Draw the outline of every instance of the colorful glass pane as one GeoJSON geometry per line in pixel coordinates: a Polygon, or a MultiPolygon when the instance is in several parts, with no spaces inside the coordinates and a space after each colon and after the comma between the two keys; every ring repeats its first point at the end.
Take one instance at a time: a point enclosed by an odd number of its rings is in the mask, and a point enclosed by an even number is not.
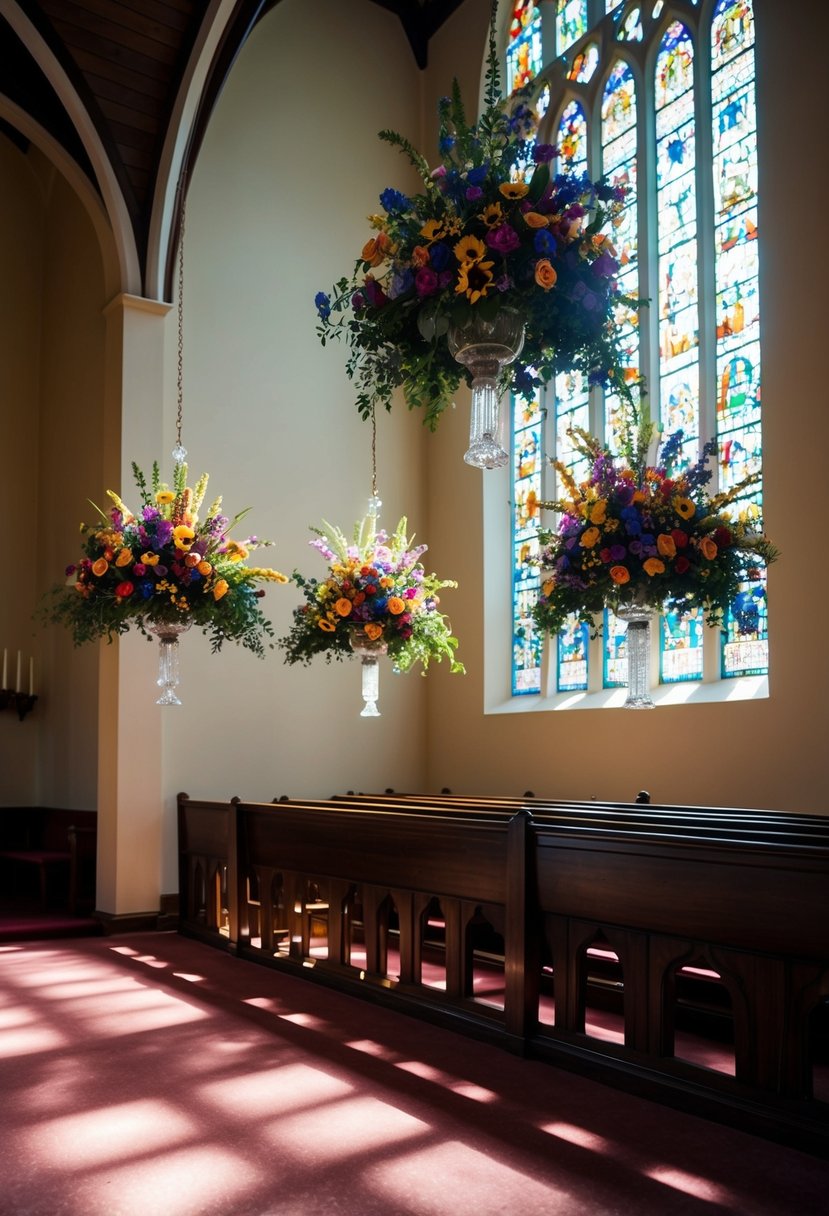
{"type": "Polygon", "coordinates": [[[582,83],[587,83],[594,74],[599,62],[599,53],[597,45],[592,42],[582,51],[577,54],[570,69],[567,74],[567,78],[582,83]]]}
{"type": "MultiPolygon", "coordinates": [[[[682,455],[689,461],[698,457],[700,431],[698,270],[696,174],[696,117],[695,112],[693,46],[688,28],[674,20],[662,37],[656,63],[656,144],[660,417],[666,436],[681,428],[686,437],[682,455]]],[[[660,669],[663,682],[701,678],[703,662],[703,630],[695,615],[679,618],[670,613],[661,624],[660,669]]]]}
{"type": "Polygon", "coordinates": [[[541,14],[539,6],[531,0],[515,0],[510,27],[509,41],[506,54],[507,69],[506,76],[507,90],[511,93],[531,81],[540,72],[543,65],[541,30],[541,14]]]}
{"type": "Polygon", "coordinates": [[[512,531],[513,640],[512,653],[512,695],[541,693],[542,636],[534,628],[531,611],[537,599],[540,583],[538,568],[529,561],[538,554],[539,546],[540,509],[543,454],[543,413],[538,402],[529,404],[518,398],[513,398],[512,478],[513,490],[512,531]]]}
{"type": "MultiPolygon", "coordinates": [[[[613,66],[604,89],[601,108],[602,172],[613,183],[627,186],[629,194],[613,238],[621,266],[618,280],[621,291],[635,301],[638,297],[637,188],[637,103],[634,77],[630,65],[620,58],[613,66]]],[[[626,625],[615,618],[611,612],[605,612],[604,632],[603,683],[606,688],[626,683],[626,625]]],[[[616,320],[619,325],[629,380],[634,386],[639,376],[639,332],[637,307],[632,304],[623,304],[617,310],[616,320]]],[[[617,394],[605,394],[605,438],[612,449],[619,450],[622,415],[622,401],[617,394]]]]}
{"type": "Polygon", "coordinates": [[[560,55],[581,38],[586,32],[588,27],[587,18],[587,0],[557,0],[556,7],[556,54],[560,55]]]}
{"type": "Polygon", "coordinates": [[[617,38],[626,41],[641,41],[643,37],[643,29],[640,17],[640,12],[639,8],[634,8],[628,14],[622,22],[617,33],[617,38]]]}
{"type": "Polygon", "coordinates": [[[589,632],[588,626],[579,620],[575,614],[568,617],[564,627],[557,639],[557,691],[562,692],[582,691],[587,689],[589,632]]]}
{"type": "Polygon", "coordinates": [[[622,4],[625,0],[606,0],[605,7],[605,13],[610,14],[622,4]]]}
{"type": "MultiPolygon", "coordinates": [[[[714,186],[714,256],[716,295],[716,409],[721,489],[730,489],[749,473],[762,473],[760,408],[761,394],[759,327],[757,196],[757,150],[753,12],[750,0],[717,0],[711,25],[713,182],[714,186]]],[[[727,616],[723,638],[721,668],[723,676],[765,673],[768,668],[768,652],[765,580],[759,573],[747,571],[733,610],[727,616]]],[[[762,485],[759,480],[736,506],[759,527],[762,521],[762,485]]]]}

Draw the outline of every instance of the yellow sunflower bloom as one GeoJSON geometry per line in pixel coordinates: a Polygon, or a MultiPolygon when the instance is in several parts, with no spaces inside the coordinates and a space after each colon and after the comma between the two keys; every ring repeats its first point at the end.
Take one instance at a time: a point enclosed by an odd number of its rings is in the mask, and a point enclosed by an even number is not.
{"type": "Polygon", "coordinates": [[[184,524],[180,524],[173,529],[173,538],[176,549],[183,551],[189,550],[195,538],[195,533],[192,527],[184,524]]]}
{"type": "Polygon", "coordinates": [[[326,618],[320,618],[318,623],[320,629],[326,632],[335,632],[335,625],[326,618]]]}
{"type": "Polygon", "coordinates": [[[455,245],[453,250],[456,257],[463,267],[482,261],[486,254],[486,247],[482,241],[476,237],[470,235],[463,238],[455,245]]]}
{"type": "Polygon", "coordinates": [[[487,205],[478,217],[488,228],[494,228],[500,225],[504,219],[504,213],[501,204],[497,202],[487,205]]]}
{"type": "Polygon", "coordinates": [[[499,187],[499,191],[503,197],[509,200],[519,200],[525,197],[529,190],[529,186],[523,182],[504,182],[499,187]]]}
{"type": "Polygon", "coordinates": [[[444,228],[440,221],[435,219],[431,219],[426,221],[419,234],[430,244],[441,239],[445,234],[444,228]]]}
{"type": "Polygon", "coordinates": [[[696,507],[693,501],[686,497],[676,497],[673,501],[673,506],[678,515],[683,519],[688,519],[692,518],[696,511],[696,507]]]}
{"type": "Polygon", "coordinates": [[[475,303],[479,299],[485,297],[492,284],[492,261],[483,261],[460,267],[458,282],[455,287],[456,294],[465,294],[471,303],[475,303]]]}

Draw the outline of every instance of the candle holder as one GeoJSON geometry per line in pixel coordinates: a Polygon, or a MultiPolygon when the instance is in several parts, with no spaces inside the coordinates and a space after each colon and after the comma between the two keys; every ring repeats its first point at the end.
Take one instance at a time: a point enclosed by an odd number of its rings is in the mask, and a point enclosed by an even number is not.
{"type": "Polygon", "coordinates": [[[9,689],[1,689],[0,694],[0,710],[9,709],[17,712],[20,721],[22,722],[28,713],[32,710],[37,699],[36,695],[27,694],[9,689]]]}

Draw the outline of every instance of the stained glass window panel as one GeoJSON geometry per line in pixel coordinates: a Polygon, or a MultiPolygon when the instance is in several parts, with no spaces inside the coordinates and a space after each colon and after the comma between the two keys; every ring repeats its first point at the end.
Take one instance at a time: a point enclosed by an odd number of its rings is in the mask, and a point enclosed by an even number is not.
{"type": "Polygon", "coordinates": [[[557,0],[556,7],[556,54],[560,55],[581,38],[587,31],[588,25],[587,0],[557,0]]]}
{"type": "Polygon", "coordinates": [[[512,695],[541,693],[542,635],[535,630],[532,618],[532,609],[537,599],[540,582],[538,567],[530,562],[538,554],[543,453],[543,413],[538,402],[529,404],[517,398],[513,398],[512,480],[514,497],[512,515],[513,648],[512,659],[512,695]]]}
{"type": "MultiPolygon", "coordinates": [[[[760,409],[761,387],[759,320],[757,214],[757,159],[753,13],[750,0],[718,0],[711,25],[713,182],[715,205],[716,355],[716,405],[721,489],[729,489],[747,475],[762,473],[760,409]]],[[[736,601],[725,622],[721,666],[724,677],[767,672],[767,619],[764,575],[748,567],[736,601]]],[[[762,523],[762,485],[759,480],[736,506],[759,528],[762,523]]]]}
{"type": "Polygon", "coordinates": [[[625,0],[606,0],[605,5],[605,13],[609,14],[618,9],[625,0]]]}
{"type": "Polygon", "coordinates": [[[637,7],[630,11],[621,24],[618,31],[617,36],[620,40],[629,41],[641,41],[643,37],[643,29],[640,17],[640,11],[637,7]]]}
{"type": "Polygon", "coordinates": [[[543,65],[541,30],[541,14],[539,6],[531,0],[516,0],[513,7],[508,47],[506,56],[507,62],[506,80],[508,92],[511,93],[526,84],[537,76],[543,65]]]}
{"type": "Polygon", "coordinates": [[[584,691],[588,686],[588,659],[589,631],[588,626],[578,620],[575,614],[568,617],[564,627],[557,639],[557,691],[562,692],[584,691]]]}
{"type": "Polygon", "coordinates": [[[588,83],[594,74],[599,62],[599,52],[596,44],[592,43],[575,56],[572,66],[567,74],[567,78],[582,83],[588,83]]]}
{"type": "MultiPolygon", "coordinates": [[[[614,184],[623,184],[630,192],[613,234],[613,240],[620,261],[619,286],[621,291],[633,299],[638,298],[637,185],[637,103],[634,77],[630,65],[620,58],[613,66],[604,89],[601,108],[602,172],[614,184]]],[[[626,683],[626,624],[617,620],[609,611],[604,614],[603,645],[603,683],[606,688],[626,683]]],[[[616,314],[629,381],[634,386],[639,376],[639,342],[638,313],[635,305],[620,305],[616,314]]],[[[605,438],[610,447],[618,452],[623,418],[623,403],[618,394],[605,394],[605,438]]]]}
{"type": "MultiPolygon", "coordinates": [[[[698,455],[700,426],[698,271],[696,172],[696,129],[693,46],[689,31],[681,21],[672,21],[661,40],[655,71],[656,107],[656,148],[659,341],[659,414],[666,436],[681,428],[687,438],[682,452],[687,461],[698,455]]],[[[660,669],[663,682],[701,677],[703,667],[703,633],[694,617],[669,615],[661,622],[660,669]]]]}

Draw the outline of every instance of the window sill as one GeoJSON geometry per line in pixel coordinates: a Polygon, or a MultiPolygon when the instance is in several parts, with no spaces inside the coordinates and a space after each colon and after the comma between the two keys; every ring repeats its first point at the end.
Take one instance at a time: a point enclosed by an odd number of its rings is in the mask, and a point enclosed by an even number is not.
{"type": "MultiPolygon", "coordinates": [[[[706,682],[690,681],[656,687],[650,691],[656,708],[690,704],[706,704],[765,699],[769,697],[768,676],[753,676],[706,682]]],[[[533,694],[520,695],[488,704],[485,710],[486,714],[542,712],[569,710],[623,709],[626,692],[625,687],[591,692],[558,693],[548,696],[533,694]]]]}

